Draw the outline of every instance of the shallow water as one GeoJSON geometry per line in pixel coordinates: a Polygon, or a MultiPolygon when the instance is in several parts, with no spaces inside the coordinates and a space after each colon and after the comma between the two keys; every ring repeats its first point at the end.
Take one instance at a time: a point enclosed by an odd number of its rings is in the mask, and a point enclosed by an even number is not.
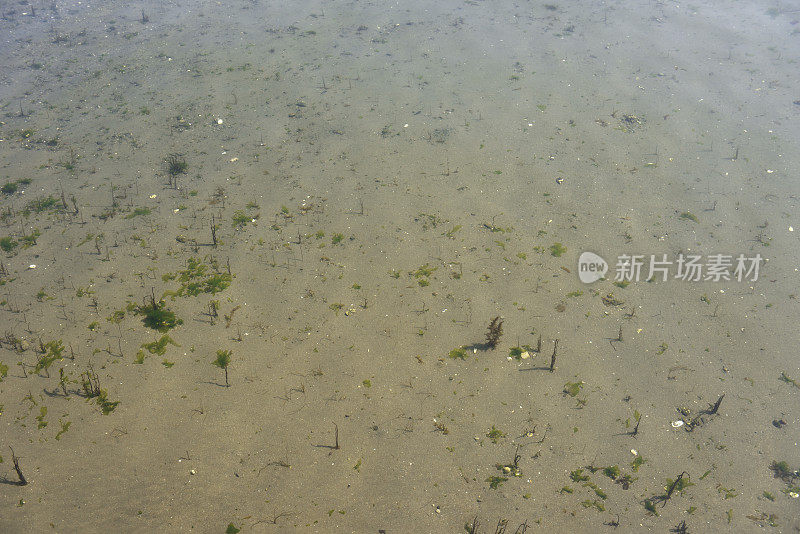
{"type": "Polygon", "coordinates": [[[3,458],[2,532],[224,532],[229,525],[247,532],[488,532],[507,520],[506,531],[578,532],[668,530],[684,524],[690,532],[797,530],[798,455],[797,268],[799,13],[790,4],[621,2],[564,4],[414,1],[295,3],[13,3],[0,7],[0,112],[2,280],[0,416],[3,458]],[[582,283],[578,258],[589,250],[608,263],[604,280],[582,283]],[[677,278],[679,257],[699,256],[704,270],[698,282],[677,278]],[[703,279],[715,254],[731,258],[730,279],[703,279]],[[738,256],[763,258],[758,272],[735,279],[738,256]],[[642,255],[641,274],[627,281],[621,255],[642,255]],[[651,256],[670,261],[667,281],[649,272],[651,256]],[[487,327],[496,316],[504,322],[495,348],[486,343],[487,327]],[[231,351],[226,371],[212,364],[220,351],[231,351]],[[29,484],[18,485],[14,457],[29,484]]]}

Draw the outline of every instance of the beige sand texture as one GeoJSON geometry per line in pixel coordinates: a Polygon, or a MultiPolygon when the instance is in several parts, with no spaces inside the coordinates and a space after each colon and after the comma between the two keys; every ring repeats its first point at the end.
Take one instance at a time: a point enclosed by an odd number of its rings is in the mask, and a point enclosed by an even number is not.
{"type": "Polygon", "coordinates": [[[0,378],[0,533],[56,532],[374,532],[795,532],[800,529],[798,307],[800,6],[795,2],[502,2],[498,1],[318,2],[75,2],[0,2],[0,378]],[[614,283],[618,255],[763,256],[759,279],[704,281],[658,280],[614,283]],[[588,250],[610,263],[606,279],[587,285],[578,279],[578,257],[588,250]],[[495,316],[504,322],[495,348],[486,345],[486,330],[495,316]],[[231,357],[226,371],[213,364],[220,352],[231,357]],[[15,458],[28,484],[19,485],[15,458]]]}

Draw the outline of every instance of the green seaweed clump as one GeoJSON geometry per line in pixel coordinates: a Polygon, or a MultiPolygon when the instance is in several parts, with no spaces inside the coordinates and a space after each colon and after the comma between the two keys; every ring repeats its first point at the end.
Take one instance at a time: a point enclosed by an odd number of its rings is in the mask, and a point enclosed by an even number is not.
{"type": "Polygon", "coordinates": [[[228,288],[232,280],[233,276],[229,273],[219,272],[217,264],[212,260],[210,265],[203,263],[200,259],[194,258],[190,258],[187,262],[187,268],[177,273],[169,273],[162,276],[164,282],[177,278],[181,283],[181,287],[176,291],[169,291],[164,294],[171,297],[178,296],[184,297],[189,296],[195,296],[205,293],[215,294],[228,288]],[[212,268],[214,272],[209,272],[212,268]]]}
{"type": "Polygon", "coordinates": [[[448,355],[451,359],[458,359],[465,360],[467,356],[467,353],[464,347],[459,347],[450,351],[448,355]]]}
{"type": "Polygon", "coordinates": [[[576,382],[572,383],[568,382],[565,385],[563,390],[564,394],[572,397],[576,397],[579,394],[583,384],[583,382],[576,382]]]}
{"type": "Polygon", "coordinates": [[[6,236],[1,238],[0,239],[0,248],[5,252],[11,252],[20,244],[10,236],[6,236]]]}
{"type": "Polygon", "coordinates": [[[505,477],[493,476],[486,479],[485,481],[488,482],[491,489],[496,489],[509,479],[505,477]]]}
{"type": "Polygon", "coordinates": [[[498,444],[499,440],[507,436],[502,431],[498,429],[493,425],[490,431],[486,435],[493,443],[498,444]]]}
{"type": "Polygon", "coordinates": [[[679,477],[675,480],[667,479],[664,488],[668,493],[672,492],[676,492],[680,494],[687,488],[694,485],[694,483],[690,482],[688,475],[687,477],[679,477]]]}
{"type": "Polygon", "coordinates": [[[637,455],[631,463],[631,467],[634,472],[638,472],[639,468],[645,463],[646,463],[646,459],[642,456],[641,455],[637,455]]]}
{"type": "Polygon", "coordinates": [[[549,248],[552,256],[556,257],[560,257],[568,250],[561,242],[557,242],[552,245],[549,248]]]}
{"type": "Polygon", "coordinates": [[[509,356],[519,361],[520,360],[528,358],[531,354],[535,352],[531,346],[527,345],[524,345],[520,347],[513,347],[509,349],[509,356]]]}
{"type": "Polygon", "coordinates": [[[43,354],[34,367],[34,372],[38,373],[43,370],[48,371],[49,368],[55,361],[63,359],[62,353],[65,349],[61,340],[55,340],[41,345],[41,347],[43,354]]]}
{"type": "Polygon", "coordinates": [[[606,467],[603,469],[603,473],[608,477],[612,479],[615,479],[620,476],[620,470],[618,466],[614,465],[615,466],[610,466],[606,467]]]}
{"type": "Polygon", "coordinates": [[[786,461],[773,461],[770,465],[770,470],[772,470],[775,478],[779,478],[788,484],[792,483],[794,479],[800,477],[800,473],[791,469],[789,465],[786,461]]]}
{"type": "Polygon", "coordinates": [[[132,212],[125,216],[125,219],[131,219],[138,216],[142,216],[149,215],[152,210],[147,207],[136,207],[132,212]]]}
{"type": "Polygon", "coordinates": [[[582,469],[576,469],[570,473],[570,478],[575,482],[580,482],[587,481],[591,478],[587,475],[584,475],[582,469]]]}
{"type": "Polygon", "coordinates": [[[143,316],[143,324],[148,327],[162,333],[166,333],[171,329],[183,324],[183,320],[176,317],[175,313],[167,308],[163,301],[156,302],[153,296],[151,302],[143,306],[139,306],[134,309],[134,314],[143,316]]]}
{"type": "Polygon", "coordinates": [[[152,342],[143,344],[142,347],[148,350],[152,354],[156,354],[162,356],[165,354],[167,345],[170,344],[177,346],[179,346],[171,337],[165,334],[157,341],[152,342]]]}

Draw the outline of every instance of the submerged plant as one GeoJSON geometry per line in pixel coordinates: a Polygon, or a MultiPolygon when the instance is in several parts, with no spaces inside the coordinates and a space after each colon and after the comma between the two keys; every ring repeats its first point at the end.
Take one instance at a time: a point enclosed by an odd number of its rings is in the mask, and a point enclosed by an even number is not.
{"type": "Polygon", "coordinates": [[[149,304],[139,306],[134,309],[134,314],[143,316],[143,324],[149,328],[165,333],[171,329],[184,323],[182,320],[176,317],[175,313],[168,309],[163,301],[155,301],[155,297],[151,296],[151,300],[149,304]]]}
{"type": "Polygon", "coordinates": [[[228,350],[219,350],[216,352],[217,358],[211,363],[214,365],[224,370],[225,372],[225,381],[226,387],[229,387],[228,376],[228,367],[231,360],[232,351],[228,350]]]}
{"type": "Polygon", "coordinates": [[[496,489],[509,479],[507,477],[493,476],[486,479],[485,481],[488,482],[491,489],[496,489]]]}
{"type": "Polygon", "coordinates": [[[146,343],[141,346],[149,351],[152,354],[156,354],[162,356],[165,354],[167,345],[170,344],[177,346],[179,346],[171,337],[165,334],[158,340],[150,343],[146,343]]]}
{"type": "Polygon", "coordinates": [[[551,255],[555,257],[559,257],[563,255],[567,250],[567,249],[561,242],[557,242],[552,245],[549,248],[551,255]]]}
{"type": "Polygon", "coordinates": [[[42,345],[41,347],[43,354],[37,362],[34,368],[34,372],[38,373],[44,369],[49,377],[49,367],[57,360],[63,360],[62,352],[65,350],[61,340],[54,340],[42,345]]]}
{"type": "Polygon", "coordinates": [[[181,154],[169,154],[165,159],[166,169],[168,174],[173,177],[183,173],[187,173],[188,165],[185,160],[181,154]]]}
{"type": "Polygon", "coordinates": [[[99,378],[90,364],[86,372],[81,374],[81,380],[84,396],[88,399],[95,399],[104,415],[110,414],[118,405],[120,401],[108,401],[107,391],[101,388],[99,382],[99,378]]]}
{"type": "Polygon", "coordinates": [[[580,392],[584,382],[569,382],[564,385],[563,393],[572,397],[576,397],[580,392]]]}
{"type": "Polygon", "coordinates": [[[465,360],[467,356],[467,353],[464,347],[459,347],[450,351],[448,355],[451,359],[458,359],[465,360]]]}
{"type": "Polygon", "coordinates": [[[499,440],[505,437],[505,433],[498,429],[493,425],[490,431],[486,435],[493,443],[498,444],[499,440]]]}
{"type": "Polygon", "coordinates": [[[492,349],[496,348],[500,338],[503,333],[502,327],[503,321],[500,316],[494,317],[489,324],[488,331],[485,336],[487,342],[487,346],[492,349]]]}
{"type": "Polygon", "coordinates": [[[215,294],[224,290],[229,286],[233,277],[230,273],[219,272],[217,263],[212,259],[208,264],[197,258],[189,258],[186,269],[175,273],[168,273],[162,276],[162,280],[166,282],[177,278],[181,283],[181,287],[176,291],[168,291],[163,295],[173,297],[178,296],[195,296],[205,293],[215,294]]]}

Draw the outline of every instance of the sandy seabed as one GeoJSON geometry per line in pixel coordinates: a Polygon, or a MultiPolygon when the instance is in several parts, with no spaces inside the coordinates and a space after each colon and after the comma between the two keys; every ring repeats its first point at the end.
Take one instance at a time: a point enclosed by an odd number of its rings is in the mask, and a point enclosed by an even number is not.
{"type": "Polygon", "coordinates": [[[434,2],[22,2],[0,5],[0,378],[0,532],[495,532],[794,532],[800,529],[798,307],[798,202],[800,13],[793,2],[434,2]],[[617,259],[622,254],[676,258],[682,255],[763,257],[758,279],[690,281],[657,277],[615,283],[617,259]],[[585,285],[578,278],[578,258],[586,250],[609,263],[607,278],[585,285]],[[493,348],[485,336],[494,317],[503,323],[493,348]],[[14,460],[28,483],[20,485],[14,460]]]}

